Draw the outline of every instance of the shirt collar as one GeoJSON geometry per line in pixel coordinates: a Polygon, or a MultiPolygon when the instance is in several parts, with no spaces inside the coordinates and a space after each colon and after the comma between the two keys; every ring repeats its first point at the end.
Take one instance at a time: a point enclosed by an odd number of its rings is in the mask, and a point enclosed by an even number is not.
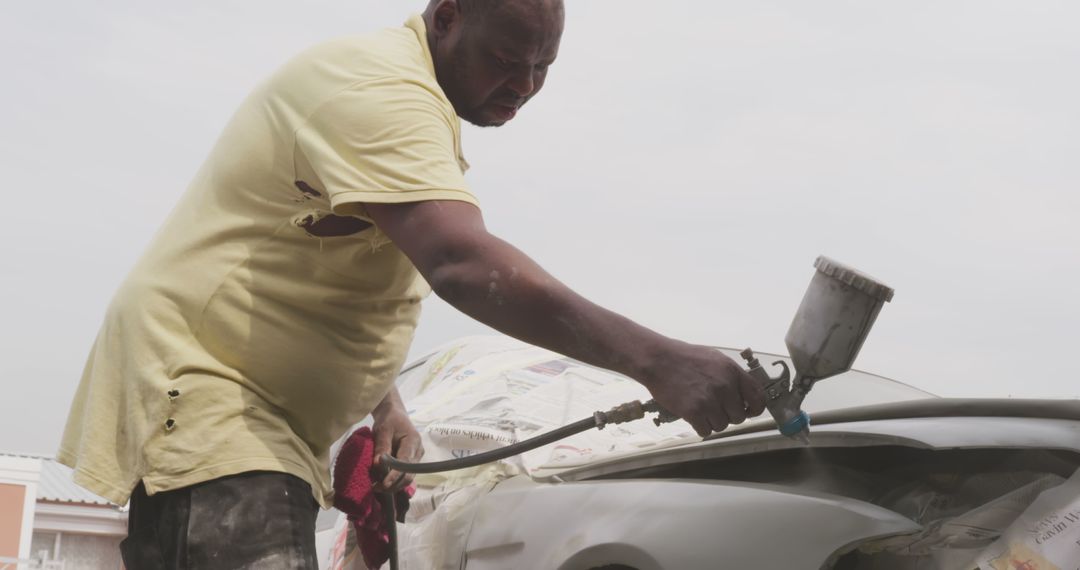
{"type": "Polygon", "coordinates": [[[404,26],[414,31],[421,46],[425,61],[428,69],[432,76],[436,78],[433,60],[427,36],[426,24],[420,14],[414,14],[407,19],[404,26]]]}

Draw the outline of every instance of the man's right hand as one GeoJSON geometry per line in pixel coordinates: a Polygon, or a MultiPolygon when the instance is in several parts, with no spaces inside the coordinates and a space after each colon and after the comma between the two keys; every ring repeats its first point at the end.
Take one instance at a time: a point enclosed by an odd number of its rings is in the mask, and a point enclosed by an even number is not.
{"type": "Polygon", "coordinates": [[[740,424],[748,418],[761,414],[766,406],[762,386],[737,363],[714,348],[671,341],[661,348],[651,363],[647,365],[639,380],[648,388],[656,402],[666,410],[686,420],[700,436],[705,437],[710,433],[722,431],[730,424],[740,424]]]}
{"type": "Polygon", "coordinates": [[[374,222],[414,264],[438,296],[467,315],[510,336],[596,366],[623,373],[645,385],[662,407],[687,420],[702,437],[761,413],[765,405],[761,388],[739,365],[716,350],[672,340],[585,299],[545,271],[524,253],[488,232],[479,209],[465,202],[426,201],[400,204],[366,204],[366,210],[374,222]]]}

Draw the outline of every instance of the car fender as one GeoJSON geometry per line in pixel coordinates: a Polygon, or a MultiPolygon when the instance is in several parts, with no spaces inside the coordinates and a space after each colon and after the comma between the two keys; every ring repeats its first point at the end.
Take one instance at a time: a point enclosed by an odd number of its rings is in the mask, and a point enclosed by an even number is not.
{"type": "Polygon", "coordinates": [[[847,547],[872,538],[918,531],[919,525],[896,513],[868,503],[832,495],[795,490],[775,485],[720,481],[684,480],[624,480],[542,484],[522,476],[503,482],[482,499],[466,546],[465,567],[470,570],[489,570],[511,568],[557,568],[561,570],[584,570],[607,564],[620,564],[641,570],[731,568],[817,569],[847,547]]]}

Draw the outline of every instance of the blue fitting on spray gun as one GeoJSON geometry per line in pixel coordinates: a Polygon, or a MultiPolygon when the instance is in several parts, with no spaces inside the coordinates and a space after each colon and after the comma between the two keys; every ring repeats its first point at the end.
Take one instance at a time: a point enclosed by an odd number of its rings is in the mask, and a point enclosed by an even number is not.
{"type": "Polygon", "coordinates": [[[804,411],[800,411],[798,415],[796,415],[779,427],[779,430],[782,435],[789,437],[808,429],[810,422],[810,416],[804,411]]]}

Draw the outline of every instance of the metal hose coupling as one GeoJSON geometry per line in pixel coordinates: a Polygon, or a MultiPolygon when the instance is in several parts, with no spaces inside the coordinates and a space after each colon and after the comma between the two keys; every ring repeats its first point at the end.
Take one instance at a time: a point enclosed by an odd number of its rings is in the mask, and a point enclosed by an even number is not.
{"type": "Polygon", "coordinates": [[[680,419],[679,417],[666,411],[654,399],[643,403],[637,399],[614,407],[606,411],[600,411],[594,412],[593,416],[597,429],[602,429],[609,424],[619,424],[642,419],[646,413],[657,413],[658,417],[653,420],[657,426],[680,419]]]}
{"type": "Polygon", "coordinates": [[[623,423],[643,418],[646,411],[644,405],[638,400],[634,400],[614,407],[606,411],[595,411],[593,415],[596,429],[603,429],[606,425],[623,423]]]}
{"type": "Polygon", "coordinates": [[[643,405],[644,411],[652,413],[658,413],[657,417],[652,420],[656,426],[672,422],[682,419],[680,417],[668,411],[662,407],[654,400],[649,400],[643,405]]]}

